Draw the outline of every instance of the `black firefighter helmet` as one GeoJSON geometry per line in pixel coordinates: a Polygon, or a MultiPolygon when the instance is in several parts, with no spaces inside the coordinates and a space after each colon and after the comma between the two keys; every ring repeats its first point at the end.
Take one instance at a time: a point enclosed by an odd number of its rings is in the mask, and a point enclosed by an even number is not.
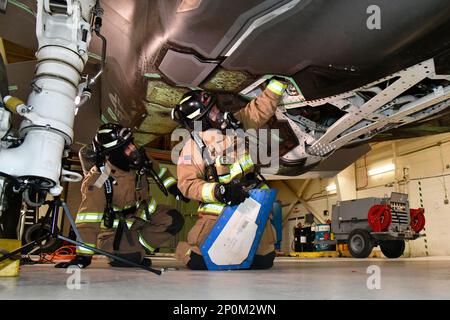
{"type": "Polygon", "coordinates": [[[119,124],[108,123],[100,126],[97,131],[93,139],[93,148],[96,154],[96,164],[98,167],[103,165],[106,160],[106,156],[108,156],[109,160],[115,165],[124,170],[129,170],[128,160],[123,153],[124,147],[133,142],[133,134],[130,128],[126,128],[119,124]]]}
{"type": "Polygon", "coordinates": [[[192,128],[194,121],[202,120],[215,104],[217,99],[215,95],[202,90],[193,90],[184,94],[179,104],[174,107],[172,111],[172,119],[182,124],[192,128]]]}
{"type": "Polygon", "coordinates": [[[132,141],[133,135],[131,129],[124,127],[120,124],[108,123],[102,125],[99,127],[93,140],[94,151],[98,153],[107,153],[115,149],[119,148],[132,141]]]}

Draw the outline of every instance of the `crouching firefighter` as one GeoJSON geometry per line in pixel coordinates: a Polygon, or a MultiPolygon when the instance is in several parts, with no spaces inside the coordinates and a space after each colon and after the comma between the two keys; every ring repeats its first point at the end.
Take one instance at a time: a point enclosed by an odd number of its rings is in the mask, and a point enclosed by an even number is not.
{"type": "MultiPolygon", "coordinates": [[[[76,224],[82,239],[87,245],[111,252],[121,257],[131,261],[149,266],[152,262],[144,257],[145,252],[152,251],[180,231],[185,223],[181,214],[173,208],[157,203],[149,194],[149,180],[153,179],[165,194],[172,193],[178,200],[189,201],[181,193],[177,187],[176,181],[167,168],[161,167],[152,159],[146,156],[143,149],[138,149],[133,142],[132,131],[117,124],[103,124],[98,130],[93,140],[93,149],[96,155],[96,163],[85,176],[81,187],[82,199],[76,219],[76,224]]],[[[58,264],[57,268],[65,268],[71,265],[76,265],[82,268],[87,267],[91,262],[93,252],[83,247],[77,247],[77,255],[72,261],[58,264]]],[[[113,259],[110,264],[117,267],[129,266],[113,259]]]]}
{"type": "MultiPolygon", "coordinates": [[[[256,98],[248,103],[244,108],[233,114],[221,111],[214,94],[199,90],[191,91],[185,94],[178,105],[173,109],[172,118],[191,131],[191,136],[184,146],[180,154],[177,165],[178,187],[185,196],[201,202],[198,211],[199,218],[188,234],[187,242],[180,242],[177,247],[176,252],[177,259],[182,260],[190,269],[199,270],[207,269],[200,247],[211,232],[217,219],[227,205],[238,205],[248,197],[248,190],[255,188],[268,188],[249,155],[248,145],[244,146],[245,151],[238,154],[235,144],[237,139],[236,135],[225,135],[232,129],[257,129],[264,125],[275,113],[279,100],[287,86],[284,79],[272,78],[262,93],[256,98]],[[194,121],[201,121],[201,130],[192,129],[199,124],[194,121]]],[[[274,244],[276,238],[269,219],[265,228],[251,266],[252,269],[266,269],[272,267],[275,256],[274,244]]]]}

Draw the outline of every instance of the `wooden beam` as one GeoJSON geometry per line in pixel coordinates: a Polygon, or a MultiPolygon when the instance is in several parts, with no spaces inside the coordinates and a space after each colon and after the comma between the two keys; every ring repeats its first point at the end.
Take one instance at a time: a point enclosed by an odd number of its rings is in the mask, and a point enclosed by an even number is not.
{"type": "Polygon", "coordinates": [[[299,197],[303,197],[303,194],[306,189],[309,185],[312,180],[310,179],[306,179],[303,183],[300,189],[297,194],[299,197]]]}
{"type": "Polygon", "coordinates": [[[151,148],[147,148],[146,151],[147,154],[154,159],[159,161],[168,162],[172,163],[171,156],[171,151],[155,149],[151,148]]]}
{"type": "Polygon", "coordinates": [[[282,221],[282,226],[284,226],[288,219],[291,214],[292,213],[295,206],[299,201],[297,200],[298,201],[294,201],[290,204],[286,214],[282,221]]]}
{"type": "Polygon", "coordinates": [[[3,38],[0,37],[0,53],[3,59],[3,61],[5,65],[8,64],[6,53],[5,47],[4,44],[3,38]]]}
{"type": "MultiPolygon", "coordinates": [[[[311,181],[311,179],[307,179],[303,181],[302,185],[299,190],[299,191],[295,193],[296,198],[302,198],[304,191],[307,187],[311,181]]],[[[295,200],[297,201],[292,202],[287,212],[288,212],[286,216],[284,218],[282,224],[283,225],[285,224],[289,217],[292,213],[295,206],[299,201],[300,200],[295,200]]],[[[286,180],[286,184],[287,184],[290,186],[288,182],[286,180]]],[[[292,187],[290,190],[293,191],[292,187]]]]}
{"type": "Polygon", "coordinates": [[[281,181],[289,190],[292,194],[294,194],[297,199],[306,209],[312,213],[317,220],[321,223],[325,223],[325,221],[318,213],[315,209],[311,207],[305,199],[297,195],[297,191],[296,193],[289,184],[284,181],[281,181]]]}

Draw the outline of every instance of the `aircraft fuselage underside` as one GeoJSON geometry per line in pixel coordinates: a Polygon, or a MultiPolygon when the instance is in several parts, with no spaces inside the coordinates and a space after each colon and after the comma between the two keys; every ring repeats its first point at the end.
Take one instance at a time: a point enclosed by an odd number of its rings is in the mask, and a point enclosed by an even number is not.
{"type": "MultiPolygon", "coordinates": [[[[379,133],[421,120],[441,112],[449,106],[450,100],[450,75],[436,75],[434,59],[429,59],[396,73],[354,90],[338,95],[321,99],[306,101],[302,94],[293,85],[282,98],[282,102],[276,114],[277,121],[287,121],[292,130],[290,134],[296,137],[285,136],[280,139],[298,140],[295,147],[280,158],[280,169],[277,173],[267,169],[267,173],[282,175],[299,175],[333,154],[334,151],[346,146],[363,142],[372,138],[379,133]],[[331,108],[335,108],[334,116],[327,117],[327,112],[331,108]]],[[[256,95],[260,88],[256,87],[251,90],[242,90],[246,96],[256,95]]]]}

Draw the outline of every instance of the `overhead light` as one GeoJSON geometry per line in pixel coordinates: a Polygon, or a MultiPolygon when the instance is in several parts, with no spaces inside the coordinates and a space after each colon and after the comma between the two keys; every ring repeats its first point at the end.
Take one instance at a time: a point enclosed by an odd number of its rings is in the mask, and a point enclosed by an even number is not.
{"type": "Polygon", "coordinates": [[[81,101],[81,97],[78,95],[77,97],[76,95],[74,102],[77,107],[79,105],[81,101]]]}
{"type": "Polygon", "coordinates": [[[190,11],[196,9],[200,6],[202,0],[182,0],[181,4],[179,5],[177,9],[177,13],[185,12],[190,11]]]}
{"type": "Polygon", "coordinates": [[[388,165],[372,169],[368,171],[368,175],[371,176],[380,174],[388,172],[393,171],[395,170],[395,166],[394,164],[390,164],[388,165]]]}
{"type": "Polygon", "coordinates": [[[332,185],[329,185],[326,187],[326,191],[329,192],[336,191],[336,184],[330,184],[332,185]]]}

